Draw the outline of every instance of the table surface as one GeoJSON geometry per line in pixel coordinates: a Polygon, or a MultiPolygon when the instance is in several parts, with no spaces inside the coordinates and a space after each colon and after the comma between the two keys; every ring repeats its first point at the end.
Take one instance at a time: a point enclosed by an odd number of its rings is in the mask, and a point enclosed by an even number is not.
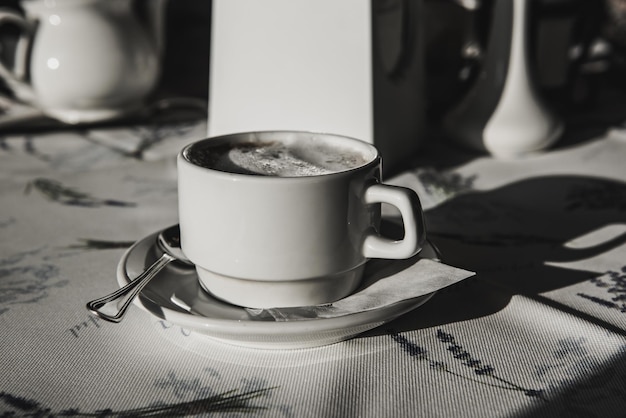
{"type": "Polygon", "coordinates": [[[133,305],[124,321],[115,325],[92,317],[84,307],[87,301],[116,289],[116,267],[125,250],[134,242],[177,221],[176,153],[188,142],[204,137],[206,123],[193,121],[0,134],[0,325],[4,335],[0,342],[0,416],[135,416],[240,415],[300,417],[337,416],[440,416],[451,417],[516,416],[626,416],[626,394],[626,129],[613,121],[596,120],[592,130],[574,124],[564,140],[549,152],[506,162],[472,154],[432,142],[411,168],[387,180],[417,190],[424,206],[429,234],[447,264],[476,272],[475,276],[435,294],[427,303],[393,321],[343,342],[311,349],[267,351],[231,346],[174,324],[133,305]]]}

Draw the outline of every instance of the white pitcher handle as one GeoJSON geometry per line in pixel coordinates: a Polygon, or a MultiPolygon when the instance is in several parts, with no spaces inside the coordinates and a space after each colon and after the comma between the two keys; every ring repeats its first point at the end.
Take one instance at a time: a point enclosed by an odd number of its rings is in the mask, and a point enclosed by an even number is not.
{"type": "Polygon", "coordinates": [[[423,213],[420,201],[416,193],[412,190],[407,188],[381,184],[375,184],[368,187],[365,192],[365,202],[369,204],[378,203],[387,203],[397,208],[401,214],[405,232],[403,240],[393,240],[381,236],[375,231],[366,236],[363,245],[363,255],[367,258],[404,259],[414,256],[421,250],[426,237],[423,213]]]}
{"type": "Polygon", "coordinates": [[[26,66],[28,61],[27,56],[29,52],[32,35],[34,28],[33,24],[16,12],[8,9],[0,9],[0,26],[7,24],[13,24],[21,29],[20,35],[15,48],[14,68],[10,69],[0,60],[0,76],[6,80],[10,88],[14,89],[16,85],[20,88],[30,90],[30,86],[25,82],[27,70],[26,66]]]}

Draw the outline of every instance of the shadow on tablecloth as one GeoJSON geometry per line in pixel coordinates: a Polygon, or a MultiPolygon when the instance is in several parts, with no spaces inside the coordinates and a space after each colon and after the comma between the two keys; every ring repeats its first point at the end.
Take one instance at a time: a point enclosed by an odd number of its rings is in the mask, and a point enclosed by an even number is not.
{"type": "Polygon", "coordinates": [[[486,316],[503,310],[514,295],[523,295],[543,302],[624,335],[626,331],[623,322],[626,296],[621,277],[626,264],[610,253],[626,243],[626,183],[598,177],[560,175],[535,177],[512,183],[493,190],[468,192],[457,196],[427,211],[426,218],[429,237],[439,249],[446,264],[477,272],[476,276],[441,292],[413,315],[409,314],[394,323],[399,331],[429,327],[486,316]],[[544,298],[545,294],[573,291],[580,293],[576,285],[586,285],[598,290],[601,277],[605,277],[605,294],[591,297],[581,293],[571,296],[578,304],[610,307],[613,320],[608,320],[571,304],[557,302],[558,298],[544,298]],[[612,287],[611,278],[616,279],[612,287]]]}

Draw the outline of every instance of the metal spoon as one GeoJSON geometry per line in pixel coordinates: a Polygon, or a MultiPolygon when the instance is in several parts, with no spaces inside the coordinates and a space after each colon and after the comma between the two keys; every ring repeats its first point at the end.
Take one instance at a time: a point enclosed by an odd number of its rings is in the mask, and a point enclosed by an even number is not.
{"type": "Polygon", "coordinates": [[[179,225],[176,224],[160,232],[156,240],[156,247],[164,253],[150,266],[142,273],[123,287],[108,295],[91,301],[86,304],[87,309],[93,314],[105,320],[117,323],[122,320],[128,308],[133,300],[151,280],[166,266],[172,262],[179,263],[185,266],[193,267],[193,263],[186,258],[180,247],[180,234],[179,225]],[[104,310],[112,312],[108,313],[104,310]]]}

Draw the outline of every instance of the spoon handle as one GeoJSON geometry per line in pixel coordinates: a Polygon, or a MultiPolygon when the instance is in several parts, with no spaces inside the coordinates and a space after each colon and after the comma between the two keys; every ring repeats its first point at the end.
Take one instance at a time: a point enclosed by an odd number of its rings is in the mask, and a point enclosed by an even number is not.
{"type": "Polygon", "coordinates": [[[138,276],[123,287],[108,295],[91,301],[86,304],[87,309],[93,314],[105,320],[116,323],[121,321],[131,303],[134,299],[149,282],[153,278],[166,266],[176,258],[166,253],[165,253],[143,272],[138,276]]]}

